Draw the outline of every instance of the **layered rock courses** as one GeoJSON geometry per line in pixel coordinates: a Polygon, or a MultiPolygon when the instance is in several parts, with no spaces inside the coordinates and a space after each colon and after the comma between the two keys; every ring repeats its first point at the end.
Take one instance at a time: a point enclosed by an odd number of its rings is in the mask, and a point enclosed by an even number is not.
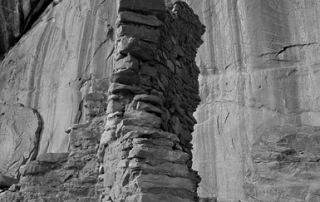
{"type": "Polygon", "coordinates": [[[89,93],[86,94],[82,102],[86,112],[84,123],[75,124],[66,130],[68,138],[68,152],[60,153],[40,153],[36,159],[21,167],[19,171],[22,175],[19,183],[12,186],[4,193],[0,194],[0,201],[103,201],[115,202],[126,201],[139,202],[166,201],[179,202],[198,201],[197,188],[201,178],[192,168],[192,134],[196,121],[192,114],[200,103],[198,77],[200,72],[195,62],[197,48],[204,42],[200,39],[205,30],[198,17],[186,3],[179,1],[167,8],[164,1],[152,0],[147,2],[140,0],[118,0],[117,5],[118,17],[116,22],[114,35],[115,47],[113,53],[112,77],[109,84],[104,79],[96,80],[89,93]]]}
{"type": "Polygon", "coordinates": [[[192,163],[192,136],[193,126],[196,122],[192,115],[199,102],[197,77],[199,72],[194,60],[197,48],[202,44],[201,36],[204,32],[204,28],[198,18],[184,2],[177,2],[171,10],[165,10],[164,1],[149,1],[150,5],[146,8],[142,1],[129,1],[121,0],[119,6],[119,11],[116,34],[117,40],[112,82],[109,89],[106,127],[101,139],[99,154],[103,159],[101,176],[104,182],[104,195],[106,201],[182,201],[195,201],[197,197],[196,191],[200,179],[196,172],[191,169],[192,163]]]}

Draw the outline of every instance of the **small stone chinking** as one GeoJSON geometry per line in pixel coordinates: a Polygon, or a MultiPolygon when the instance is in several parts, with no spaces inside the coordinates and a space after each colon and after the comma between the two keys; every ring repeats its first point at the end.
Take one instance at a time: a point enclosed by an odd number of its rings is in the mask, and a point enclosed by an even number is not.
{"type": "Polygon", "coordinates": [[[186,3],[179,1],[166,8],[164,0],[118,0],[118,15],[115,34],[115,58],[112,78],[110,84],[103,83],[84,98],[84,105],[87,109],[87,123],[74,125],[67,130],[69,137],[69,153],[43,154],[25,166],[21,170],[22,176],[19,184],[10,188],[11,192],[6,192],[0,201],[67,201],[142,202],[164,201],[173,202],[187,202],[198,201],[197,189],[200,178],[196,171],[192,170],[192,132],[196,121],[192,115],[200,102],[198,80],[199,70],[195,63],[196,50],[204,42],[200,39],[205,30],[198,17],[186,3]]]}
{"type": "Polygon", "coordinates": [[[195,63],[196,51],[202,43],[201,37],[205,30],[198,17],[193,12],[186,3],[179,1],[172,5],[172,9],[166,9],[163,1],[136,1],[120,0],[119,5],[116,34],[116,60],[114,65],[112,82],[109,89],[106,127],[101,139],[99,154],[103,162],[100,175],[104,188],[102,197],[104,201],[134,201],[148,202],[165,201],[180,202],[197,201],[197,188],[200,178],[196,171],[192,170],[192,138],[191,134],[196,121],[192,115],[200,101],[198,94],[198,78],[199,70],[195,63]]]}

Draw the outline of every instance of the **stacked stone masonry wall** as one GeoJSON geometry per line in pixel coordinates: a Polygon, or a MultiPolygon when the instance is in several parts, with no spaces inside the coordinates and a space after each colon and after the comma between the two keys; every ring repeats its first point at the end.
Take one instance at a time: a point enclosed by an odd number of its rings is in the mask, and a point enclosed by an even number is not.
{"type": "Polygon", "coordinates": [[[171,9],[166,10],[163,1],[150,1],[150,6],[146,9],[142,0],[136,2],[121,0],[119,4],[119,10],[116,33],[117,40],[116,49],[116,59],[113,71],[113,78],[109,89],[106,131],[102,134],[101,149],[101,156],[104,156],[103,163],[104,193],[104,201],[143,201],[147,202],[160,201],[184,202],[197,200],[196,190],[200,179],[196,171],[192,171],[192,137],[193,127],[196,121],[192,115],[200,100],[198,93],[198,78],[199,70],[195,63],[196,50],[202,43],[201,37],[204,32],[204,28],[195,14],[184,2],[176,2],[171,9]]]}
{"type": "Polygon", "coordinates": [[[196,109],[200,101],[198,94],[198,78],[199,70],[195,63],[196,50],[202,43],[201,37],[204,33],[204,27],[186,3],[178,1],[167,9],[163,0],[134,0],[118,0],[118,17],[115,34],[115,58],[112,78],[110,84],[106,85],[105,80],[97,80],[91,92],[84,97],[83,105],[87,110],[87,123],[74,125],[67,130],[69,137],[69,153],[50,153],[42,155],[21,169],[22,176],[19,184],[11,187],[5,194],[0,197],[0,201],[48,201],[52,202],[65,201],[144,202],[161,201],[184,202],[198,201],[197,189],[200,178],[196,171],[192,170],[192,137],[193,127],[196,122],[192,114],[196,109]]]}

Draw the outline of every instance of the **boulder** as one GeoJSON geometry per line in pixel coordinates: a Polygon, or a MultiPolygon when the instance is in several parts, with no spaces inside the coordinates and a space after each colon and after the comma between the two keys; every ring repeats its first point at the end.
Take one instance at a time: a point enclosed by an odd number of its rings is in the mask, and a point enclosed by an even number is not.
{"type": "Polygon", "coordinates": [[[8,176],[12,177],[17,176],[20,166],[24,164],[29,161],[34,159],[37,152],[39,138],[41,126],[41,121],[40,117],[35,110],[18,104],[8,106],[0,105],[0,107],[2,112],[0,118],[0,161],[0,172],[8,176]]]}

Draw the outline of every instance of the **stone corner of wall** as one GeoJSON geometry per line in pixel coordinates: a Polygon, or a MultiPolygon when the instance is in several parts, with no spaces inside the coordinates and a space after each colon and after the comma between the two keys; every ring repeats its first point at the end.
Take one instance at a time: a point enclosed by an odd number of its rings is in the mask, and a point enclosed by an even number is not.
{"type": "Polygon", "coordinates": [[[200,39],[204,31],[204,27],[188,5],[182,2],[175,3],[171,10],[165,8],[164,1],[135,1],[119,0],[119,6],[116,32],[115,56],[112,79],[108,93],[108,101],[105,131],[101,138],[100,148],[104,171],[101,176],[104,180],[104,199],[114,201],[120,200],[137,201],[157,201],[165,199],[169,201],[197,201],[196,191],[200,178],[196,171],[192,171],[192,137],[193,127],[196,121],[192,114],[200,103],[198,78],[199,70],[195,62],[197,48],[204,42],[200,39]]]}

